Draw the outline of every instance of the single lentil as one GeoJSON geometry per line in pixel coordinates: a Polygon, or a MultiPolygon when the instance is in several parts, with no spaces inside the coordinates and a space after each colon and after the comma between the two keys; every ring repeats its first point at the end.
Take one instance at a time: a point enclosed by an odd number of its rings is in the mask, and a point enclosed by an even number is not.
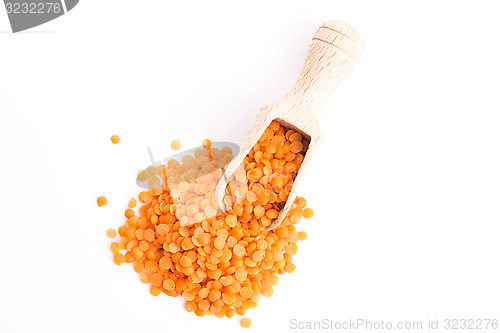
{"type": "Polygon", "coordinates": [[[101,196],[97,198],[97,203],[99,207],[100,207],[104,206],[108,204],[108,201],[106,197],[105,196],[101,196]]]}
{"type": "Polygon", "coordinates": [[[120,137],[117,135],[112,135],[111,138],[111,142],[114,144],[118,144],[120,141],[120,137]]]}
{"type": "Polygon", "coordinates": [[[132,197],[129,202],[128,206],[129,208],[133,208],[137,205],[137,201],[136,199],[132,197]]]}
{"type": "Polygon", "coordinates": [[[172,141],[171,144],[171,148],[175,150],[176,150],[180,149],[181,145],[180,141],[176,139],[172,141]]]}
{"type": "Polygon", "coordinates": [[[111,228],[106,231],[106,235],[110,238],[112,238],[116,237],[117,233],[118,232],[114,229],[111,228]]]}
{"type": "Polygon", "coordinates": [[[312,209],[310,208],[305,208],[303,211],[303,217],[307,219],[311,218],[312,217],[314,213],[312,209]]]}
{"type": "Polygon", "coordinates": [[[241,327],[248,328],[250,327],[252,322],[251,321],[250,319],[246,318],[242,318],[240,321],[240,323],[241,327]]]}

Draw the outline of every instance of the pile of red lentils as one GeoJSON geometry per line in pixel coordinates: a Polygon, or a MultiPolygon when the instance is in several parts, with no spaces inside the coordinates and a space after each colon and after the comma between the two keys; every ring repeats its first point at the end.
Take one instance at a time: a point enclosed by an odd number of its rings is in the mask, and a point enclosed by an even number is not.
{"type": "MultiPolygon", "coordinates": [[[[277,216],[287,199],[289,190],[303,159],[309,143],[298,132],[285,128],[273,121],[246,157],[240,169],[235,173],[228,186],[225,202],[232,205],[225,212],[214,214],[204,198],[196,209],[187,207],[190,216],[207,213],[199,216],[214,216],[189,225],[180,222],[175,210],[178,205],[169,188],[152,188],[139,194],[140,206],[136,214],[137,199],[132,198],[125,212],[126,222],[118,228],[118,236],[114,228],[107,231],[109,237],[119,237],[110,247],[116,264],[131,263],[143,283],[150,284],[150,293],[156,297],[162,293],[174,297],[181,295],[185,300],[185,309],[199,316],[210,315],[231,317],[235,314],[244,315],[248,309],[255,307],[261,295],[269,297],[273,294],[273,288],[279,281],[278,275],[296,270],[291,258],[297,251],[297,242],[308,238],[305,232],[296,230],[296,225],[302,217],[309,218],[313,215],[312,209],[306,207],[307,201],[303,198],[298,197],[280,226],[272,230],[266,229],[277,216]]],[[[167,174],[171,177],[181,177],[196,166],[196,171],[191,171],[191,178],[199,178],[204,171],[208,174],[213,170],[213,159],[232,158],[228,152],[212,150],[209,159],[202,153],[195,157],[192,165],[175,164],[175,171],[169,171],[169,165],[156,167],[154,174],[167,174]],[[205,167],[210,161],[212,168],[205,167]]],[[[194,183],[190,188],[195,193],[206,195],[200,188],[199,184],[194,183]]],[[[249,327],[252,321],[243,317],[239,323],[244,327],[249,327]]],[[[180,142],[174,145],[180,147],[180,142]]]]}

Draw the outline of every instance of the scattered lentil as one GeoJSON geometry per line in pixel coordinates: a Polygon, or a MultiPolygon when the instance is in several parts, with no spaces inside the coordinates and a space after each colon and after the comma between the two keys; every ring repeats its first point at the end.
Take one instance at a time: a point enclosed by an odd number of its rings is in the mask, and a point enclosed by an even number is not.
{"type": "Polygon", "coordinates": [[[314,213],[312,209],[310,208],[305,208],[303,211],[303,217],[307,219],[311,218],[312,217],[314,213]]]}
{"type": "Polygon", "coordinates": [[[111,228],[106,231],[106,235],[110,238],[112,238],[116,237],[117,233],[118,232],[114,229],[111,228]]]}
{"type": "Polygon", "coordinates": [[[97,203],[99,207],[101,207],[107,205],[108,201],[106,197],[105,196],[101,196],[97,198],[97,203]]]}
{"type": "Polygon", "coordinates": [[[133,208],[137,205],[137,201],[136,199],[132,197],[129,202],[128,206],[129,208],[133,208]]]}
{"type": "Polygon", "coordinates": [[[174,139],[171,143],[171,148],[175,150],[176,150],[180,149],[181,145],[180,141],[176,139],[175,141],[174,139]]]}
{"type": "Polygon", "coordinates": [[[118,135],[112,135],[111,138],[112,143],[114,144],[118,144],[120,141],[120,139],[118,135]]]}
{"type": "Polygon", "coordinates": [[[242,318],[240,321],[240,325],[245,328],[249,328],[250,327],[252,322],[251,321],[250,319],[246,318],[242,318]]]}

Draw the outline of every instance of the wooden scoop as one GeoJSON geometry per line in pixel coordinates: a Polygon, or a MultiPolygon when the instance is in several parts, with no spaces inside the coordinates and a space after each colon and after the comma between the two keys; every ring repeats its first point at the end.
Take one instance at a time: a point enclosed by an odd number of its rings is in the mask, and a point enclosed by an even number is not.
{"type": "Polygon", "coordinates": [[[353,27],[341,21],[331,20],[323,23],[314,35],[302,72],[297,82],[291,91],[279,101],[265,106],[261,109],[241,147],[240,152],[228,166],[222,179],[215,190],[215,195],[220,207],[224,207],[223,199],[228,180],[273,120],[275,120],[284,127],[300,132],[309,142],[309,146],[290,192],[288,199],[278,216],[267,229],[272,229],[279,226],[291,207],[296,197],[295,192],[304,178],[306,168],[310,165],[312,157],[320,144],[322,136],[320,127],[316,117],[324,108],[334,90],[352,70],[359,60],[364,49],[364,42],[353,27]]]}

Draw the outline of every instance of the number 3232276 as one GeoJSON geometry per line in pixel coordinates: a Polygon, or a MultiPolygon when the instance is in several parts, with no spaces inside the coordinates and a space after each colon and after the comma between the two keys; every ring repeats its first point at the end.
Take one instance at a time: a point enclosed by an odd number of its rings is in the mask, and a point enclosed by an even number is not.
{"type": "Polygon", "coordinates": [[[49,2],[41,3],[39,2],[35,3],[31,3],[27,2],[25,3],[5,3],[6,8],[8,14],[43,14],[54,13],[58,14],[63,10],[60,3],[53,3],[49,2]]]}
{"type": "Polygon", "coordinates": [[[444,329],[450,329],[455,330],[453,329],[468,330],[492,330],[490,329],[496,330],[500,327],[497,319],[444,319],[444,329]]]}

